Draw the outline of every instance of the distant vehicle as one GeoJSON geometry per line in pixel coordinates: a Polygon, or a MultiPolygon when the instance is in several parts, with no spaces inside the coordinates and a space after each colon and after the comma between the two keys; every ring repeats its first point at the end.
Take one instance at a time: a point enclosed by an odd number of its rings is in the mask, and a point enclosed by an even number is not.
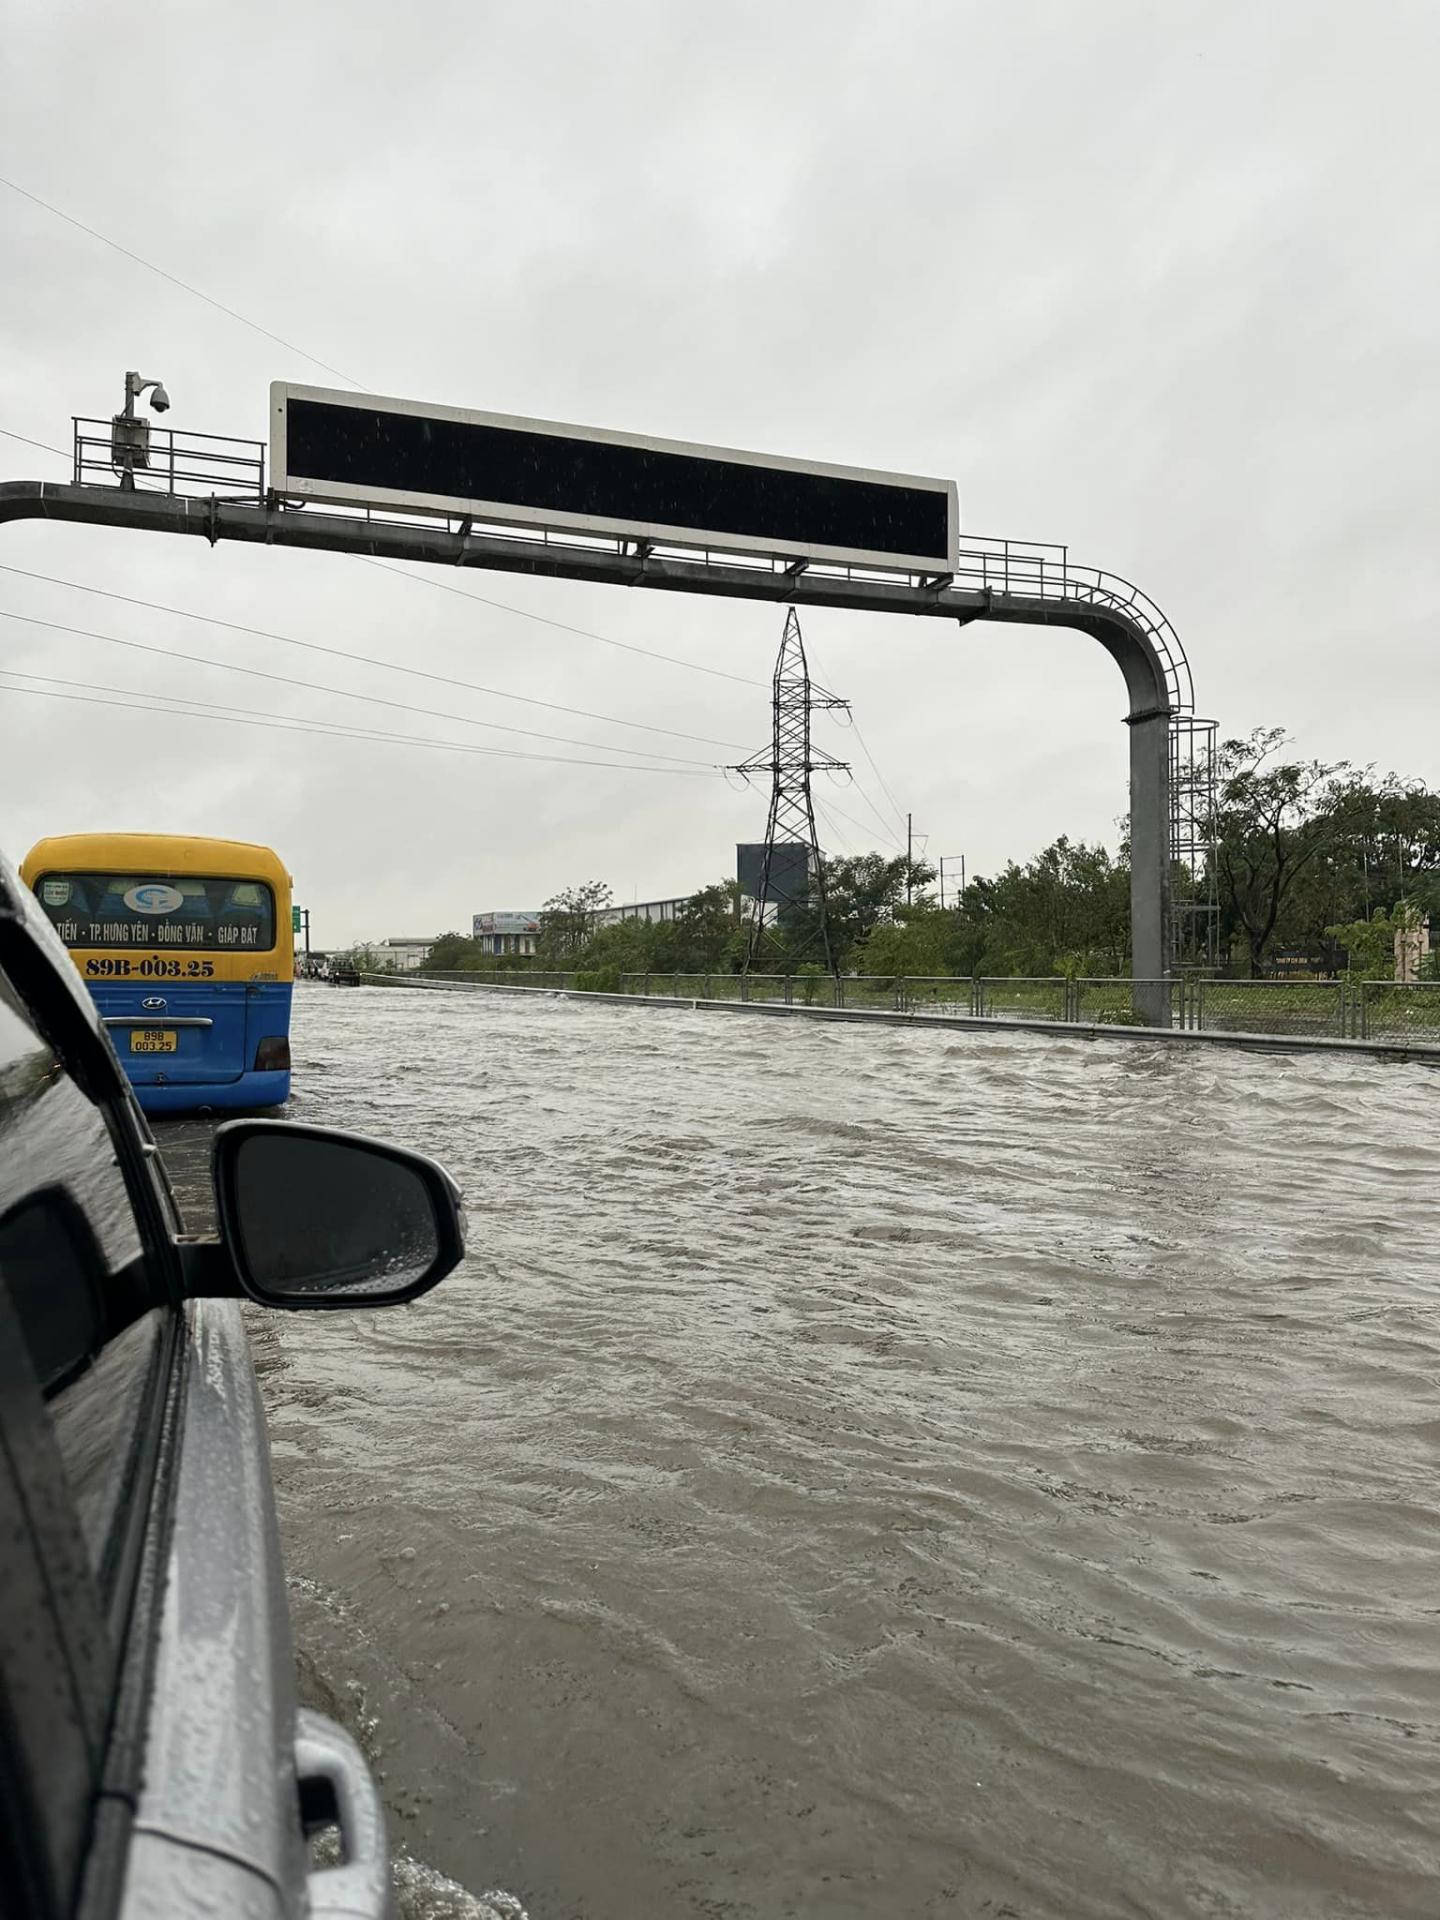
{"type": "Polygon", "coordinates": [[[291,1084],[290,1025],[294,972],[290,877],[276,853],[262,846],[204,837],[110,833],[44,838],[27,855],[20,871],[88,985],[145,1112],[277,1107],[289,1097],[291,1084]]]}
{"type": "Polygon", "coordinates": [[[218,1127],[213,1148],[219,1237],[185,1235],[153,1143],[97,1011],[36,900],[0,858],[0,1680],[0,1910],[8,1920],[192,1920],[197,1914],[287,1920],[384,1920],[391,1908],[383,1809],[361,1753],[342,1728],[297,1706],[291,1633],[264,1425],[240,1301],[289,1310],[403,1305],[437,1283],[464,1255],[464,1218],[457,1188],[435,1162],[369,1140],[273,1119],[234,1119],[218,1127]],[[338,1836],[324,1860],[306,1842],[329,1828],[338,1836]]]}

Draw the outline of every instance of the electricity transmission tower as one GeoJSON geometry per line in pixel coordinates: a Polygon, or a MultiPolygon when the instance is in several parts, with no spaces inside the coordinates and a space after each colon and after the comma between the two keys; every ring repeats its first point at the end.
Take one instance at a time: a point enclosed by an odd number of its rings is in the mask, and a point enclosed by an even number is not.
{"type": "Polygon", "coordinates": [[[813,952],[832,974],[836,968],[828,930],[824,870],[816,830],[811,784],[813,772],[848,773],[848,766],[812,744],[811,717],[815,711],[850,711],[848,702],[811,684],[799,622],[793,607],[788,612],[773,679],[772,743],[732,770],[745,776],[767,772],[771,777],[771,798],[744,967],[745,972],[758,971],[768,947],[780,945],[783,933],[799,934],[799,945],[784,942],[783,951],[792,963],[813,952]]]}

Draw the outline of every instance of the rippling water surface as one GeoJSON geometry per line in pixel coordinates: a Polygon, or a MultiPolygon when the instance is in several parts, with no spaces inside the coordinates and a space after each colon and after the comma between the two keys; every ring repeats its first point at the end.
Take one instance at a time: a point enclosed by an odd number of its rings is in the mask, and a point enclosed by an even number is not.
{"type": "MultiPolygon", "coordinates": [[[[311,989],[297,996],[297,1117],[371,1131],[439,1154],[466,1188],[473,1250],[463,1270],[406,1313],[255,1319],[307,1690],[358,1730],[382,1773],[396,1839],[411,1855],[476,1890],[508,1888],[537,1920],[747,1916],[1430,1916],[1440,1904],[1440,1547],[1435,1080],[1425,1069],[1024,1036],[976,1036],[536,1000],[311,989]]],[[[413,1912],[472,1911],[412,1886],[413,1912]]]]}

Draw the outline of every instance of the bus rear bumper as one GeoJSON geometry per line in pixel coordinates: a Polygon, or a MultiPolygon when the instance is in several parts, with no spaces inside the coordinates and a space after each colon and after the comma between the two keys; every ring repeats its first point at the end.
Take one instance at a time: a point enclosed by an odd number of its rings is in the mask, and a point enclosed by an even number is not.
{"type": "Polygon", "coordinates": [[[277,1107],[289,1099],[291,1088],[291,1074],[289,1069],[245,1072],[238,1080],[216,1084],[192,1083],[132,1084],[140,1107],[146,1114],[171,1113],[203,1110],[252,1110],[277,1107]]]}

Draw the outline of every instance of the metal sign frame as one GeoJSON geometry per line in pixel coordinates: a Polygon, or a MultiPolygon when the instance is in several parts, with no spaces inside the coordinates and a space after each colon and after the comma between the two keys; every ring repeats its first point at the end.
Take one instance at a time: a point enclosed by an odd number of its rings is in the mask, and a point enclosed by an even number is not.
{"type": "Polygon", "coordinates": [[[944,573],[954,569],[960,540],[958,488],[954,481],[818,462],[496,413],[277,381],[270,388],[270,486],[282,498],[378,510],[464,516],[490,525],[623,538],[687,549],[726,551],[929,573],[944,573]],[[290,471],[288,409],[291,400],[592,443],[718,463],[895,488],[940,496],[946,506],[946,553],[914,554],[825,544],[652,521],[633,521],[493,500],[323,480],[290,471]]]}

